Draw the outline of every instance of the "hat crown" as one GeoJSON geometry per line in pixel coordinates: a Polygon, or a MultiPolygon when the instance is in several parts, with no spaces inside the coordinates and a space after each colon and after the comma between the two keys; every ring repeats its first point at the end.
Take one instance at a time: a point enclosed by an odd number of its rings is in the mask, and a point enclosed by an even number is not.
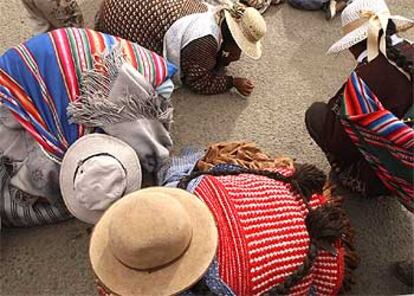
{"type": "Polygon", "coordinates": [[[346,7],[342,13],[341,18],[342,25],[343,27],[361,18],[361,13],[366,12],[380,13],[389,12],[389,9],[385,1],[381,0],[355,0],[346,7]]]}
{"type": "Polygon", "coordinates": [[[149,193],[145,196],[137,198],[131,198],[128,202],[117,204],[114,209],[109,228],[109,245],[114,256],[125,265],[132,268],[142,270],[148,270],[163,266],[181,257],[191,242],[192,234],[192,228],[191,221],[183,206],[177,201],[166,194],[160,193],[149,193]]]}
{"type": "Polygon", "coordinates": [[[120,198],[121,198],[127,187],[126,180],[126,173],[120,162],[113,155],[99,154],[79,162],[78,168],[75,173],[73,187],[74,185],[75,196],[86,209],[97,211],[106,209],[115,201],[120,198]]]}
{"type": "Polygon", "coordinates": [[[244,12],[240,19],[240,24],[243,34],[251,41],[256,42],[262,39],[266,33],[267,29],[265,21],[263,17],[257,9],[251,7],[247,7],[244,12]]]}

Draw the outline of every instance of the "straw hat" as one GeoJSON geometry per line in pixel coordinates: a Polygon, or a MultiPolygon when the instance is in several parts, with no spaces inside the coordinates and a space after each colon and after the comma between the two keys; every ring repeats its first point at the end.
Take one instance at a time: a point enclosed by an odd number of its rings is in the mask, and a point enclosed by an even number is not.
{"type": "Polygon", "coordinates": [[[215,255],[218,242],[218,234],[213,216],[208,207],[197,197],[181,189],[161,187],[152,187],[129,194],[110,207],[97,224],[91,238],[89,253],[93,270],[101,283],[113,293],[120,295],[174,295],[189,288],[199,280],[207,270],[215,255]]]}
{"type": "Polygon", "coordinates": [[[91,134],[82,137],[70,146],[63,159],[60,171],[60,186],[62,195],[65,203],[71,214],[80,220],[94,225],[99,219],[105,210],[114,202],[126,194],[134,191],[140,188],[142,179],[140,162],[134,150],[124,142],[116,138],[101,134],[91,134]]]}
{"type": "Polygon", "coordinates": [[[265,21],[259,11],[251,7],[246,7],[238,3],[234,3],[224,11],[227,24],[232,35],[239,48],[248,56],[254,59],[259,59],[262,54],[262,45],[260,40],[263,38],[267,30],[265,21]]]}
{"type": "MultiPolygon", "coordinates": [[[[414,21],[398,15],[391,15],[389,9],[383,0],[355,0],[345,8],[342,14],[342,29],[345,36],[329,48],[328,53],[329,54],[337,53],[347,49],[360,42],[368,38],[368,57],[370,61],[377,56],[379,52],[378,45],[378,38],[381,28],[385,31],[389,20],[393,20],[395,23],[398,31],[406,30],[414,26],[414,21]]],[[[383,33],[383,37],[381,41],[381,51],[385,54],[385,37],[383,33]]]]}

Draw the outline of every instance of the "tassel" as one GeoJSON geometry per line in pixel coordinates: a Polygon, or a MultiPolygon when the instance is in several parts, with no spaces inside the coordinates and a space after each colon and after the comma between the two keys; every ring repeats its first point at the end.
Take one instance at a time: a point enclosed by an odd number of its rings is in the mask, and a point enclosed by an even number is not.
{"type": "MultiPolygon", "coordinates": [[[[344,263],[345,267],[344,276],[341,289],[339,294],[343,294],[351,290],[352,287],[355,283],[355,279],[353,274],[354,270],[358,267],[360,260],[355,249],[354,244],[354,231],[348,218],[344,212],[342,218],[344,229],[341,239],[343,246],[345,250],[344,263]]],[[[337,208],[339,211],[343,211],[343,197],[339,196],[335,194],[336,190],[335,185],[328,184],[325,188],[324,195],[327,199],[328,203],[331,207],[337,208]]]]}
{"type": "Polygon", "coordinates": [[[307,164],[295,164],[296,169],[294,174],[292,178],[293,183],[298,191],[305,197],[309,200],[313,194],[322,194],[324,185],[326,181],[326,176],[324,172],[313,165],[307,164]]]}
{"type": "Polygon", "coordinates": [[[343,210],[339,208],[332,205],[327,204],[310,211],[307,216],[305,221],[308,232],[312,241],[319,247],[334,255],[336,254],[336,249],[334,245],[337,240],[341,239],[345,232],[346,228],[345,222],[346,216],[343,210]]]}

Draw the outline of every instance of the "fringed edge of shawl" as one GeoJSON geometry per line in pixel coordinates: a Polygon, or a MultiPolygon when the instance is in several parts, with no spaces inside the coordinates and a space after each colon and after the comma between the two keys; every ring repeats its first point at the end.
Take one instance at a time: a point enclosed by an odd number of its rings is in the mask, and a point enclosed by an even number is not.
{"type": "MultiPolygon", "coordinates": [[[[355,248],[354,241],[355,232],[347,215],[343,216],[343,221],[345,225],[345,229],[344,234],[341,240],[345,250],[344,259],[344,275],[342,285],[339,291],[339,294],[344,294],[350,291],[355,283],[356,282],[354,274],[354,270],[359,266],[360,259],[355,248]]],[[[327,184],[324,189],[323,195],[327,199],[327,203],[332,205],[337,208],[341,209],[343,212],[343,197],[337,196],[333,194],[334,186],[335,185],[327,184]]]]}
{"type": "Polygon", "coordinates": [[[163,110],[159,107],[161,103],[162,98],[156,97],[138,98],[134,96],[129,96],[121,98],[115,103],[111,101],[104,95],[100,93],[96,93],[92,96],[85,96],[78,102],[71,103],[68,107],[67,110],[70,122],[74,123],[81,124],[87,127],[102,127],[109,124],[113,124],[121,122],[137,120],[138,119],[155,119],[160,121],[163,125],[168,126],[168,130],[172,122],[173,108],[169,106],[163,110]]]}
{"type": "Polygon", "coordinates": [[[81,78],[80,95],[75,102],[71,102],[67,108],[67,112],[70,122],[83,125],[87,127],[102,127],[109,124],[114,124],[127,121],[133,121],[139,119],[154,119],[158,120],[169,130],[172,123],[173,113],[173,109],[170,100],[157,95],[153,93],[145,97],[139,97],[131,95],[119,98],[116,103],[109,99],[110,91],[116,79],[123,64],[127,62],[122,51],[122,42],[121,42],[110,50],[97,55],[97,64],[95,69],[83,72],[81,78]]]}

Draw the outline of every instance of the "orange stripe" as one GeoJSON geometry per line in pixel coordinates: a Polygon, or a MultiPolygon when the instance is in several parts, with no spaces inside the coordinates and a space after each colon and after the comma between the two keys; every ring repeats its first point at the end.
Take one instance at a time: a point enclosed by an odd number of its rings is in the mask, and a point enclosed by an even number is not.
{"type": "Polygon", "coordinates": [[[90,46],[90,50],[92,55],[96,52],[96,46],[94,42],[94,37],[93,39],[92,31],[85,29],[85,31],[87,35],[88,41],[90,46]]]}
{"type": "Polygon", "coordinates": [[[0,71],[0,84],[4,86],[12,92],[13,96],[15,96],[18,101],[28,113],[30,113],[39,123],[43,125],[43,127],[46,127],[45,123],[38,113],[36,108],[33,104],[30,98],[26,93],[14,80],[1,70],[0,71]]]}
{"type": "Polygon", "coordinates": [[[97,32],[93,32],[96,34],[94,34],[96,38],[95,41],[96,39],[97,44],[97,48],[99,52],[100,53],[104,52],[105,48],[106,50],[105,44],[105,40],[102,34],[101,34],[97,32]]]}
{"type": "Polygon", "coordinates": [[[128,60],[136,70],[138,67],[137,58],[130,42],[126,42],[127,46],[124,46],[124,52],[126,55],[128,59],[128,60]]]}

